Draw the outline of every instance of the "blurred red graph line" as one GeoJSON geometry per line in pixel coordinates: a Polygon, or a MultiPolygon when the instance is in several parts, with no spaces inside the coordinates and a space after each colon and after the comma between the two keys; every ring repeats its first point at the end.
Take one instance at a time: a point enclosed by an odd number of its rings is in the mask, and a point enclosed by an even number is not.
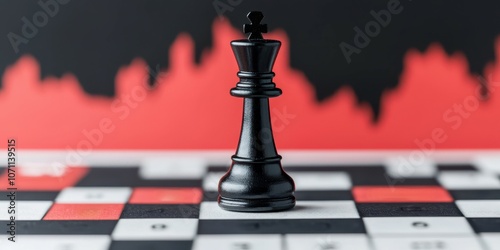
{"type": "MultiPolygon", "coordinates": [[[[236,82],[237,67],[228,42],[242,35],[223,20],[214,22],[213,31],[216,35],[213,49],[204,53],[200,65],[195,64],[193,58],[193,41],[186,35],[179,36],[170,50],[170,68],[161,74],[154,89],[147,87],[148,66],[139,58],[118,70],[116,78],[116,96],[112,98],[91,96],[84,93],[75,77],[69,73],[61,78],[52,77],[40,79],[40,68],[35,58],[27,55],[8,68],[2,79],[3,87],[0,93],[0,115],[3,121],[0,138],[15,137],[19,142],[19,147],[37,149],[64,149],[84,155],[95,149],[220,149],[235,148],[240,127],[242,103],[229,95],[229,90],[236,82]]],[[[423,53],[409,50],[404,59],[404,66],[398,89],[384,93],[379,123],[371,123],[371,111],[367,105],[359,104],[352,90],[346,87],[321,104],[315,100],[314,90],[305,75],[288,64],[289,42],[285,32],[277,31],[267,37],[284,41],[274,69],[276,74],[275,81],[285,94],[271,100],[276,142],[279,148],[316,149],[411,149],[500,148],[500,115],[500,99],[495,89],[500,81],[500,64],[493,62],[484,69],[484,78],[489,83],[489,99],[483,101],[478,95],[479,80],[469,72],[466,58],[461,54],[449,55],[437,44],[431,46],[423,53]]],[[[500,54],[500,42],[496,42],[497,59],[500,54]]]]}

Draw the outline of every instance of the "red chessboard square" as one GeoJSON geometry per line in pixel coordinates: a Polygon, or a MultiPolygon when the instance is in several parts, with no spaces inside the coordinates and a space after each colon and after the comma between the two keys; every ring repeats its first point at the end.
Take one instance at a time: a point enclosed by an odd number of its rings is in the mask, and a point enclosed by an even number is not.
{"type": "Polygon", "coordinates": [[[130,204],[200,204],[202,197],[202,191],[198,188],[135,188],[133,192],[129,201],[130,204]]]}
{"type": "Polygon", "coordinates": [[[124,207],[124,204],[54,204],[42,220],[118,220],[124,207]]]}
{"type": "Polygon", "coordinates": [[[448,192],[448,191],[438,186],[420,186],[388,187],[366,186],[354,187],[352,191],[355,201],[361,203],[394,203],[417,202],[451,202],[454,200],[448,192]]]}
{"type": "Polygon", "coordinates": [[[23,165],[15,168],[16,173],[15,181],[13,186],[9,186],[8,177],[8,172],[6,169],[0,177],[0,189],[5,189],[8,187],[16,187],[18,191],[59,191],[67,187],[73,186],[88,173],[88,167],[66,167],[54,169],[49,166],[44,166],[39,169],[33,168],[24,168],[23,165]]]}

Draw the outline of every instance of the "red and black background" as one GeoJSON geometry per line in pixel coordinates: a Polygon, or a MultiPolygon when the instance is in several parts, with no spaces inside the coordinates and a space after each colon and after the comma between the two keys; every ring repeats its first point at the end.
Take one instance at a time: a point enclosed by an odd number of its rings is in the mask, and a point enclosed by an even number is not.
{"type": "Polygon", "coordinates": [[[237,141],[241,116],[241,100],[231,97],[228,92],[237,81],[237,67],[229,45],[230,40],[242,38],[241,25],[248,22],[246,12],[253,10],[262,10],[270,30],[266,37],[281,40],[283,44],[275,66],[275,82],[285,93],[271,102],[276,141],[279,148],[320,149],[495,148],[500,147],[500,101],[494,89],[500,87],[500,21],[500,1],[419,1],[415,0],[339,1],[281,1],[247,0],[183,1],[53,0],[25,1],[0,1],[0,67],[1,83],[0,96],[1,138],[18,138],[19,145],[27,148],[70,149],[209,149],[234,148],[237,141]],[[378,25],[348,62],[341,49],[342,42],[355,46],[358,28],[366,33],[365,28],[376,21],[378,25]],[[390,8],[397,8],[384,25],[373,14],[387,13],[390,8]]]}

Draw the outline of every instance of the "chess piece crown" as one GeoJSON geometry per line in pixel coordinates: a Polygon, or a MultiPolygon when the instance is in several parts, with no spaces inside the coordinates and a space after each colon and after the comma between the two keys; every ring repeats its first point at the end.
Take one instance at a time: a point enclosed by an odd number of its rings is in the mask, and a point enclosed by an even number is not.
{"type": "Polygon", "coordinates": [[[279,49],[281,46],[281,42],[276,40],[264,39],[261,33],[267,33],[267,24],[261,24],[263,17],[262,12],[252,11],[247,16],[252,24],[244,24],[243,29],[245,33],[250,33],[247,39],[236,40],[231,42],[232,49],[237,61],[239,68],[238,76],[240,80],[236,87],[230,91],[233,96],[244,97],[275,97],[281,95],[282,91],[276,87],[272,80],[275,75],[272,71],[272,68],[276,59],[279,49]]]}

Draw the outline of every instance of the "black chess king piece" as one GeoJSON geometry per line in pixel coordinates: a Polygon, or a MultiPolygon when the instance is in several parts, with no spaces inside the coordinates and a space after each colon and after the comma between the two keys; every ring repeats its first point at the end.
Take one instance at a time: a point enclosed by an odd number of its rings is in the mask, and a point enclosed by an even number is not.
{"type": "Polygon", "coordinates": [[[274,74],[272,68],[281,45],[281,41],[264,39],[261,33],[267,33],[267,25],[260,23],[263,18],[263,13],[256,11],[251,11],[247,16],[251,23],[243,25],[244,33],[250,33],[248,39],[236,40],[231,42],[232,49],[236,58],[239,69],[238,76],[240,80],[230,92],[232,96],[244,98],[243,120],[239,142],[236,154],[232,156],[232,164],[229,170],[220,180],[218,202],[221,208],[232,211],[245,212],[258,212],[277,211],[289,209],[295,207],[294,183],[291,177],[285,173],[281,165],[281,156],[277,154],[272,132],[270,119],[269,98],[279,96],[282,92],[272,81],[274,74]]]}

